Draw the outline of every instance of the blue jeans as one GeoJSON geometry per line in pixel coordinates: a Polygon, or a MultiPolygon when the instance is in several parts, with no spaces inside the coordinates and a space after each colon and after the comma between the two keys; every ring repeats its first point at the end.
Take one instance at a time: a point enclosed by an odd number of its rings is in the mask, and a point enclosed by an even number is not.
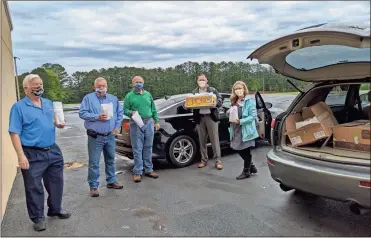
{"type": "Polygon", "coordinates": [[[143,171],[143,166],[146,173],[153,172],[152,155],[152,151],[154,135],[154,125],[152,120],[148,120],[144,121],[145,125],[140,129],[134,121],[130,121],[130,135],[134,158],[134,164],[133,175],[142,175],[143,171]]]}
{"type": "Polygon", "coordinates": [[[88,181],[90,188],[98,188],[99,184],[99,164],[101,155],[103,150],[103,152],[105,165],[105,169],[106,177],[107,184],[111,184],[116,182],[115,165],[115,135],[105,136],[100,136],[98,135],[96,139],[88,135],[88,144],[89,164],[88,177],[88,181]]]}

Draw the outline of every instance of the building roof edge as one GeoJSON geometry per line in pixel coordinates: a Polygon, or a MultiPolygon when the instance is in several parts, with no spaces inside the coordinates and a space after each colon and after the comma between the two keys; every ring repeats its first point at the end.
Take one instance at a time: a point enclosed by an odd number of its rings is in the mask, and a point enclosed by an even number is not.
{"type": "Polygon", "coordinates": [[[12,20],[9,9],[8,2],[9,1],[4,0],[2,1],[4,5],[5,13],[6,13],[9,25],[11,32],[13,29],[13,25],[12,20]]]}

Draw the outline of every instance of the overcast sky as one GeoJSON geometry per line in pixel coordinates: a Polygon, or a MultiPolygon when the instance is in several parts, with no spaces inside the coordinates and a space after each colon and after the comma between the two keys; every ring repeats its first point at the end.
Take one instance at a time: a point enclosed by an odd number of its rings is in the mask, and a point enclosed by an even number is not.
{"type": "Polygon", "coordinates": [[[12,35],[14,55],[22,59],[17,63],[19,73],[31,70],[45,63],[58,63],[64,66],[69,73],[118,66],[132,66],[149,68],[162,67],[170,67],[188,61],[200,62],[205,61],[242,61],[247,62],[246,57],[257,47],[281,35],[312,25],[329,22],[350,22],[370,25],[370,1],[356,2],[313,1],[309,2],[280,1],[274,2],[261,1],[231,2],[196,2],[192,1],[184,2],[151,2],[147,1],[137,2],[130,1],[120,2],[83,2],[36,2],[9,2],[14,28],[12,35]]]}

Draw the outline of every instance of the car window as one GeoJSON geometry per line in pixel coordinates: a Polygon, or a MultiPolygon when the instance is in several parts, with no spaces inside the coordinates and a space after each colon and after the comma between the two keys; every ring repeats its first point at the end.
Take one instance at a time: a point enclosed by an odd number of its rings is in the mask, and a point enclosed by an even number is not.
{"type": "Polygon", "coordinates": [[[225,108],[230,108],[231,104],[230,98],[228,97],[223,97],[223,102],[222,107],[225,108]]]}
{"type": "Polygon", "coordinates": [[[165,111],[164,109],[161,113],[160,112],[161,116],[176,115],[177,112],[176,107],[177,106],[170,106],[166,108],[165,107],[165,111]]]}
{"type": "Polygon", "coordinates": [[[356,48],[347,46],[337,45],[323,45],[321,46],[314,46],[301,49],[294,51],[286,56],[286,62],[293,67],[299,70],[310,70],[328,66],[331,65],[348,63],[357,62],[370,62],[370,48],[356,48]]]}
{"type": "Polygon", "coordinates": [[[170,99],[161,98],[154,100],[154,101],[157,111],[160,111],[168,107],[169,107],[175,103],[174,100],[170,99]]]}
{"type": "Polygon", "coordinates": [[[330,106],[344,106],[346,102],[347,95],[349,88],[349,86],[335,86],[326,97],[325,103],[330,106]]]}
{"type": "Polygon", "coordinates": [[[360,90],[359,93],[360,93],[359,97],[360,95],[361,107],[363,108],[369,105],[370,104],[369,99],[369,95],[371,91],[368,92],[367,90],[360,90]]]}
{"type": "Polygon", "coordinates": [[[172,106],[167,108],[162,113],[161,111],[161,115],[167,116],[170,115],[178,115],[192,113],[192,111],[193,110],[184,108],[184,101],[177,103],[172,106]]]}

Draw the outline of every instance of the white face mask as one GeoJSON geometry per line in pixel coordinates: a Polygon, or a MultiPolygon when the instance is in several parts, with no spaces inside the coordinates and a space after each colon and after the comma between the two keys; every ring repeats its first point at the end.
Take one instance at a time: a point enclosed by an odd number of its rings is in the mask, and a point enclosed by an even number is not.
{"type": "Polygon", "coordinates": [[[204,88],[206,85],[206,81],[199,81],[198,84],[200,88],[204,88]]]}
{"type": "Polygon", "coordinates": [[[245,96],[244,95],[244,90],[242,89],[237,89],[236,91],[235,89],[235,94],[239,97],[245,96]]]}
{"type": "Polygon", "coordinates": [[[102,95],[103,95],[107,92],[107,88],[106,87],[102,87],[100,88],[96,88],[95,91],[101,94],[102,95]]]}

